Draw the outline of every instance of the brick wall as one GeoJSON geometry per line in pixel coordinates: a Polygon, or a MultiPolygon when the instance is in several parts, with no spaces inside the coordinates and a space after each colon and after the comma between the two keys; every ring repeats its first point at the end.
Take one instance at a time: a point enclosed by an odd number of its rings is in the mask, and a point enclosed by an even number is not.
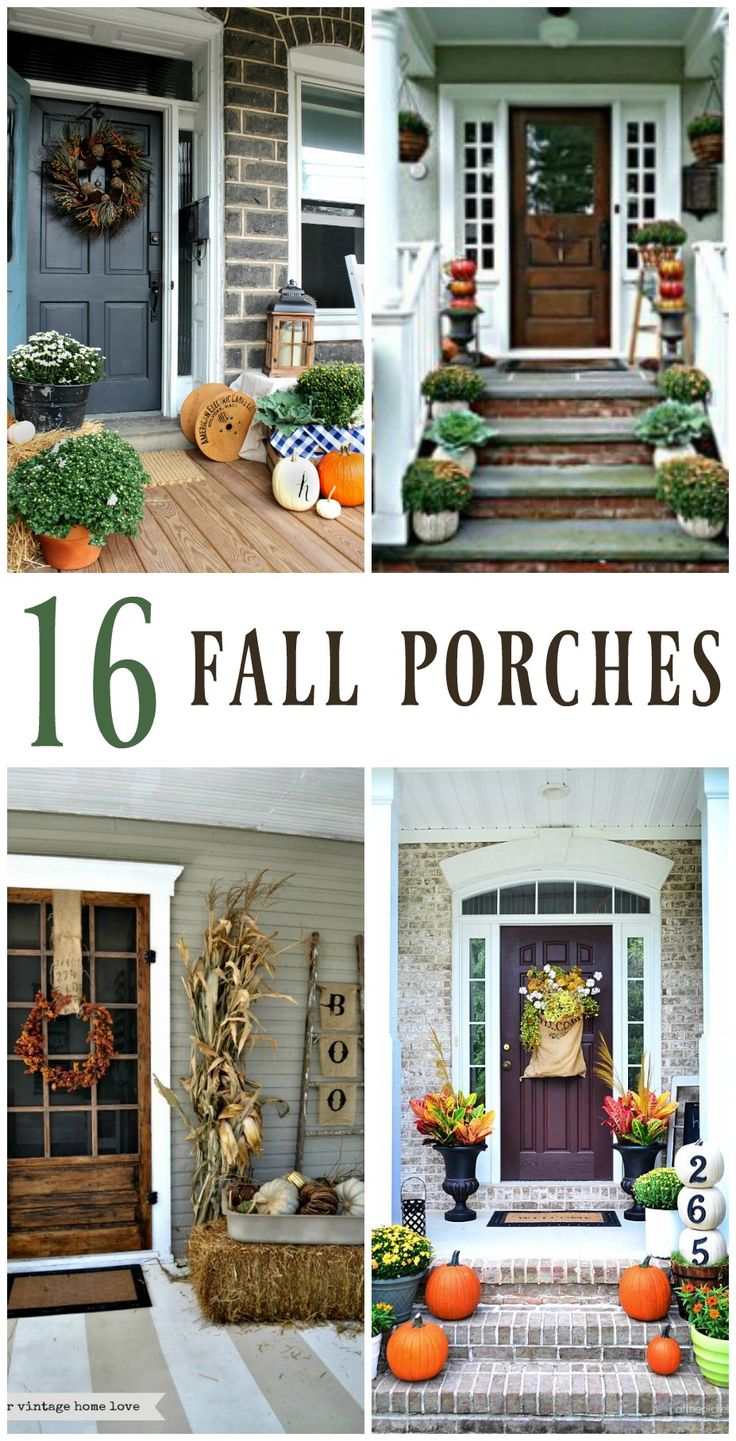
{"type": "MultiPolygon", "coordinates": [[[[402,1099],[423,1094],[436,1078],[428,1026],[435,1026],[448,1058],[451,1044],[452,894],[439,864],[448,857],[479,848],[478,843],[401,845],[399,851],[398,1015],[402,1057],[402,1099]]],[[[662,924],[662,1084],[668,1090],[673,1075],[698,1073],[698,1039],[702,1026],[702,957],[700,843],[693,841],[639,841],[631,844],[673,860],[673,868],[661,894],[662,924]]],[[[449,1204],[440,1187],[440,1167],[433,1151],[421,1145],[407,1103],[401,1107],[402,1176],[419,1172],[428,1186],[428,1205],[434,1210],[449,1204]]],[[[553,1186],[543,1193],[526,1185],[513,1194],[513,1204],[565,1200],[569,1206],[592,1204],[586,1193],[565,1185],[560,1196],[553,1186]]],[[[509,1187],[480,1187],[477,1205],[511,1204],[509,1187]]],[[[616,1184],[598,1186],[596,1204],[619,1205],[624,1199],[616,1184]]]]}
{"type": "MultiPolygon", "coordinates": [[[[229,382],[246,367],[259,368],[263,365],[267,302],[287,279],[288,241],[287,213],[288,193],[288,51],[292,46],[331,45],[363,51],[364,10],[348,7],[261,9],[233,8],[215,13],[228,16],[224,34],[225,206],[225,380],[229,382]]],[[[317,345],[317,359],[362,359],[360,345],[317,345]]]]}

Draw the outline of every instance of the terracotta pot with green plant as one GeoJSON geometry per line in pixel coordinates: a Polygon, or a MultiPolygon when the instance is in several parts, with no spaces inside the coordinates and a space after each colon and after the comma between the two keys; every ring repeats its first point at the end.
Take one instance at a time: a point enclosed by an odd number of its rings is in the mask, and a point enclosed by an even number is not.
{"type": "Polygon", "coordinates": [[[678,250],[687,240],[687,233],[680,223],[670,219],[660,220],[654,219],[643,226],[635,233],[635,244],[639,250],[642,262],[645,268],[658,270],[662,260],[675,258],[678,250]]]}
{"type": "Polygon", "coordinates": [[[682,1227],[677,1207],[677,1201],[682,1185],[674,1169],[662,1166],[644,1173],[633,1182],[633,1194],[636,1202],[645,1208],[645,1248],[648,1253],[659,1258],[668,1257],[677,1241],[682,1227]]]}
{"type": "Polygon", "coordinates": [[[444,415],[435,420],[426,432],[427,438],[435,442],[435,448],[432,455],[433,459],[451,461],[464,471],[467,476],[471,475],[477,466],[477,448],[482,447],[497,434],[482,417],[472,412],[462,412],[444,415]]]}
{"type": "Polygon", "coordinates": [[[418,459],[407,469],[403,481],[403,499],[406,509],[411,513],[413,529],[418,539],[427,544],[441,543],[451,538],[457,531],[461,514],[469,508],[472,498],[472,490],[465,472],[453,462],[430,459],[418,459]]]}
{"type": "Polygon", "coordinates": [[[695,1284],[687,1280],[677,1291],[677,1296],[682,1300],[690,1326],[690,1333],[696,1362],[703,1376],[714,1385],[725,1388],[728,1384],[729,1291],[727,1285],[695,1284]]]}
{"type": "Polygon", "coordinates": [[[487,1148],[486,1137],[492,1133],[496,1113],[487,1111],[476,1093],[465,1094],[453,1087],[440,1040],[433,1027],[430,1033],[435,1054],[441,1090],[428,1093],[421,1099],[410,1099],[409,1104],[415,1118],[415,1123],[425,1145],[432,1145],[444,1159],[445,1177],[441,1187],[454,1201],[454,1208],[444,1213],[445,1220],[453,1222],[474,1221],[478,1217],[465,1203],[480,1187],[475,1172],[478,1155],[487,1148]]]}
{"type": "Polygon", "coordinates": [[[39,540],[47,563],[58,570],[82,569],[94,563],[107,539],[114,534],[137,536],[143,516],[144,489],[147,478],[135,448],[116,433],[105,432],[75,435],[17,464],[8,480],[8,520],[22,520],[39,540]]]}
{"type": "Polygon", "coordinates": [[[728,520],[729,502],[729,472],[718,461],[695,455],[688,457],[670,460],[658,467],[657,474],[657,498],[671,510],[684,530],[697,539],[715,539],[721,534],[728,520]]]}
{"type": "Polygon", "coordinates": [[[385,1301],[380,1301],[372,1303],[371,1324],[371,1378],[376,1379],[382,1343],[384,1335],[388,1335],[396,1324],[396,1319],[393,1306],[385,1301]]]}
{"type": "Polygon", "coordinates": [[[665,400],[646,411],[640,416],[635,425],[635,437],[654,448],[653,460],[655,468],[675,458],[692,456],[694,452],[693,440],[706,434],[710,429],[710,422],[702,406],[675,400],[665,400]]]}
{"type": "Polygon", "coordinates": [[[27,342],[16,347],[8,359],[8,371],[12,383],[15,417],[19,421],[30,421],[39,433],[58,429],[77,430],[83,425],[91,385],[104,377],[104,359],[99,349],[84,345],[69,335],[52,331],[32,335],[27,342]]]}
{"type": "Polygon", "coordinates": [[[724,118],[722,113],[706,111],[694,117],[687,126],[687,135],[698,164],[707,165],[720,164],[723,159],[723,146],[724,118]]]}
{"type": "Polygon", "coordinates": [[[396,1324],[406,1321],[411,1315],[419,1286],[426,1276],[434,1249],[428,1239],[401,1225],[390,1225],[373,1229],[371,1233],[372,1304],[382,1302],[391,1306],[396,1324]]]}
{"type": "Polygon", "coordinates": [[[445,365],[430,371],[425,377],[422,383],[422,394],[430,403],[432,417],[436,419],[446,414],[467,411],[484,396],[485,388],[484,381],[472,367],[460,365],[445,365]]]}
{"type": "Polygon", "coordinates": [[[431,128],[422,115],[417,111],[406,109],[399,111],[399,158],[402,163],[415,163],[421,159],[428,149],[431,133],[431,128]]]}

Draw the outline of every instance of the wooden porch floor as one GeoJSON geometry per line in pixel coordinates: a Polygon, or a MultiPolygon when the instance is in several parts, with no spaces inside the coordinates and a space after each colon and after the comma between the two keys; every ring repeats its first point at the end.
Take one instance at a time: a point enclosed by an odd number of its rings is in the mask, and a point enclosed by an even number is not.
{"type": "Polygon", "coordinates": [[[364,507],[345,508],[337,521],[322,519],[315,511],[293,512],[281,508],[273,498],[269,466],[241,460],[230,463],[209,462],[196,451],[188,452],[204,474],[202,480],[193,484],[146,488],[145,516],[137,539],[114,535],[101,551],[99,559],[82,573],[265,573],[286,572],[327,573],[362,572],[364,567],[364,507]]]}

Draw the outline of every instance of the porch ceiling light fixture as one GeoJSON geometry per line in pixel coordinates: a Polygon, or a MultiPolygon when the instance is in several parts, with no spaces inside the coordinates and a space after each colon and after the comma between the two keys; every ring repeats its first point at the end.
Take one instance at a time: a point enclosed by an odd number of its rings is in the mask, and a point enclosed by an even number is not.
{"type": "Polygon", "coordinates": [[[570,794],[570,788],[565,782],[546,782],[540,787],[538,792],[544,800],[563,800],[570,794]]]}
{"type": "Polygon", "coordinates": [[[570,8],[548,8],[547,13],[548,17],[539,24],[538,33],[541,42],[553,48],[564,48],[575,43],[579,34],[579,23],[571,17],[570,8]]]}

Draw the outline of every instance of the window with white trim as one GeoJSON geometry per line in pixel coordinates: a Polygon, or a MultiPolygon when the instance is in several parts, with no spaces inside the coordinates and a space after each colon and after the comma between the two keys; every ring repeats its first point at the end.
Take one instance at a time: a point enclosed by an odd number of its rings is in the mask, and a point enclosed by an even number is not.
{"type": "Polygon", "coordinates": [[[645,1016],[644,977],[645,943],[644,936],[630,936],[626,937],[626,1047],[627,1083],[632,1089],[636,1087],[640,1067],[641,1057],[645,1049],[645,1016]]]}
{"type": "Polygon", "coordinates": [[[477,263],[479,270],[490,271],[495,268],[495,123],[489,119],[466,119],[463,123],[462,166],[462,253],[477,263]]]}
{"type": "MultiPolygon", "coordinates": [[[[306,62],[307,73],[296,73],[292,101],[295,112],[290,151],[290,192],[295,220],[290,226],[290,271],[317,303],[317,330],[323,317],[342,317],[356,327],[353,299],[345,263],[346,256],[354,254],[361,264],[364,258],[364,104],[360,68],[355,65],[355,81],[346,80],[347,63],[321,58],[317,67],[306,62]]],[[[300,66],[295,55],[293,65],[300,66]]]]}
{"type": "Polygon", "coordinates": [[[651,908],[648,896],[617,887],[579,880],[546,880],[520,883],[480,893],[462,900],[462,915],[593,915],[597,914],[618,915],[649,914],[651,908]]]}
{"type": "Polygon", "coordinates": [[[469,1090],[476,1093],[479,1102],[485,1102],[486,1082],[485,1062],[486,1058],[486,1007],[488,947],[486,939],[482,936],[468,938],[468,990],[469,1058],[469,1090]]]}
{"type": "Polygon", "coordinates": [[[635,243],[635,235],[639,228],[656,217],[657,197],[658,127],[654,119],[626,119],[625,126],[626,245],[626,269],[635,271],[638,267],[638,253],[635,243]]]}

